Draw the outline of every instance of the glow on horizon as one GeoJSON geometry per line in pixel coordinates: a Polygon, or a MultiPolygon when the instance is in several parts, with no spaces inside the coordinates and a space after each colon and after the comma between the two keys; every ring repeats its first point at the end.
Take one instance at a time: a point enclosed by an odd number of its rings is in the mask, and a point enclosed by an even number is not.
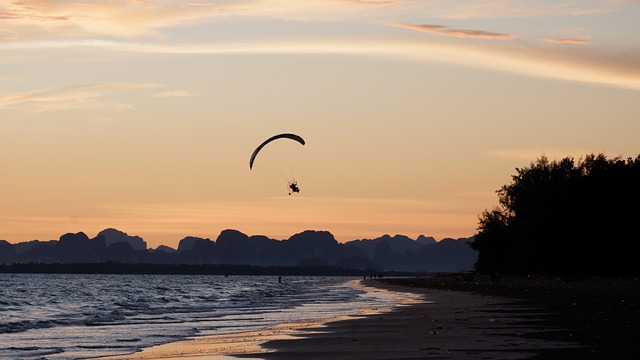
{"type": "Polygon", "coordinates": [[[222,229],[234,228],[247,234],[284,238],[307,229],[330,230],[339,241],[393,234],[459,237],[474,235],[478,214],[496,204],[495,190],[509,181],[515,167],[525,166],[542,154],[553,158],[603,152],[610,156],[634,157],[640,153],[637,144],[640,81],[639,2],[630,0],[556,1],[386,1],[364,0],[127,1],[38,1],[0,1],[0,161],[4,169],[0,211],[0,238],[13,242],[56,239],[65,232],[85,231],[90,237],[108,226],[142,237],[153,247],[162,244],[173,246],[185,235],[215,238],[222,229]],[[283,131],[299,133],[309,140],[298,173],[303,193],[293,198],[283,194],[281,179],[245,168],[249,151],[263,138],[283,131]]]}

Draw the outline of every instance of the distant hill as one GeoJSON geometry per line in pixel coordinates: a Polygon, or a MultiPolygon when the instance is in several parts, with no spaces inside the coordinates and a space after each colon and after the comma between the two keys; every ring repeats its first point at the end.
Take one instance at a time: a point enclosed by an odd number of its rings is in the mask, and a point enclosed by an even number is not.
{"type": "Polygon", "coordinates": [[[435,240],[431,237],[420,236],[415,240],[402,235],[387,235],[374,239],[355,240],[339,244],[330,232],[309,230],[296,234],[285,240],[278,240],[259,235],[249,236],[239,231],[230,229],[222,231],[215,241],[206,238],[186,237],[180,241],[177,250],[164,245],[154,249],[148,249],[145,241],[140,236],[132,236],[115,229],[105,229],[94,238],[89,238],[84,232],[63,234],[59,240],[43,241],[33,241],[15,244],[0,240],[0,263],[9,264],[39,263],[44,264],[112,263],[133,264],[220,265],[230,265],[296,267],[332,267],[355,270],[370,271],[439,272],[449,272],[471,270],[476,260],[476,253],[468,245],[471,238],[435,240]]]}
{"type": "Polygon", "coordinates": [[[136,250],[144,250],[147,248],[147,244],[141,237],[137,236],[130,236],[127,234],[116,229],[111,228],[101,231],[98,235],[104,236],[105,240],[105,244],[108,246],[120,242],[124,242],[128,243],[136,250]]]}
{"type": "Polygon", "coordinates": [[[443,272],[467,271],[472,269],[477,257],[476,252],[470,248],[469,243],[473,238],[447,239],[437,242],[434,238],[421,236],[416,240],[400,235],[391,236],[385,235],[376,239],[356,240],[345,243],[345,245],[364,250],[373,262],[382,266],[385,270],[408,271],[443,272]]]}

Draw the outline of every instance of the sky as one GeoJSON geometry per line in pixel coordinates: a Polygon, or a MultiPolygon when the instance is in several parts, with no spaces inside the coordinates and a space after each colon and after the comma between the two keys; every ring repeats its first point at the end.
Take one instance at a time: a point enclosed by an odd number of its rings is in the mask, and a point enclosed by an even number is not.
{"type": "Polygon", "coordinates": [[[0,238],[12,242],[58,239],[64,233],[81,231],[92,237],[107,227],[143,237],[151,248],[162,244],[174,247],[187,235],[214,239],[225,228],[282,240],[305,230],[329,230],[339,242],[397,234],[409,236],[468,237],[476,232],[479,214],[498,205],[496,190],[509,183],[517,168],[525,167],[543,154],[552,159],[596,153],[625,158],[640,155],[640,0],[486,0],[330,0],[146,1],[0,0],[0,238]],[[263,149],[251,171],[248,164],[253,149],[270,136],[286,132],[305,138],[306,146],[284,140],[263,149]],[[287,181],[295,178],[302,192],[288,196],[287,181]]]}

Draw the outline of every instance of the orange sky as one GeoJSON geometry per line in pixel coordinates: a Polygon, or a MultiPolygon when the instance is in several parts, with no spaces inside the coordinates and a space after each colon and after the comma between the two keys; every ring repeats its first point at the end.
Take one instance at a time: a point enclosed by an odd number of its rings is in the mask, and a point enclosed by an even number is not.
{"type": "Polygon", "coordinates": [[[0,1],[0,163],[3,169],[0,192],[0,238],[12,242],[58,239],[63,233],[83,231],[91,237],[109,226],[144,238],[152,248],[162,244],[174,246],[186,235],[214,238],[226,228],[282,239],[308,229],[331,231],[339,241],[399,234],[410,236],[463,237],[474,235],[479,213],[498,204],[495,190],[508,182],[516,167],[525,167],[543,153],[552,158],[603,152],[609,156],[638,156],[640,69],[640,4],[636,1],[351,1],[119,1],[0,1]],[[306,138],[306,146],[273,146],[250,172],[247,159],[260,141],[280,132],[294,132],[306,138]],[[302,193],[288,196],[285,182],[295,175],[302,193]],[[295,156],[295,164],[277,162],[284,157],[295,156]]]}

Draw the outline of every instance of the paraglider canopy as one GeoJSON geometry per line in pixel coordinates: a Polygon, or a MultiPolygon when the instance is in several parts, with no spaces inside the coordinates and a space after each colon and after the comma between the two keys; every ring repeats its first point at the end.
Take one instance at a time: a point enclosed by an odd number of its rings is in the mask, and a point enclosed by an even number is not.
{"type": "Polygon", "coordinates": [[[284,133],[273,136],[266,140],[257,147],[253,152],[250,158],[249,164],[251,170],[255,160],[258,154],[266,145],[275,140],[280,139],[288,139],[293,140],[298,142],[302,145],[306,145],[304,139],[298,135],[290,133],[284,133]]]}
{"type": "MultiPolygon", "coordinates": [[[[283,133],[281,134],[275,135],[269,138],[260,144],[253,152],[250,158],[249,164],[250,170],[252,169],[257,156],[265,146],[276,140],[285,139],[292,140],[302,145],[305,145],[305,140],[298,135],[290,133],[283,133]]],[[[301,192],[299,187],[292,170],[289,176],[291,177],[287,177],[287,188],[289,195],[301,192]]],[[[285,141],[282,145],[289,146],[285,141]]],[[[265,160],[270,160],[268,155],[265,160]]],[[[291,170],[293,169],[291,168],[288,169],[291,170]]]]}

